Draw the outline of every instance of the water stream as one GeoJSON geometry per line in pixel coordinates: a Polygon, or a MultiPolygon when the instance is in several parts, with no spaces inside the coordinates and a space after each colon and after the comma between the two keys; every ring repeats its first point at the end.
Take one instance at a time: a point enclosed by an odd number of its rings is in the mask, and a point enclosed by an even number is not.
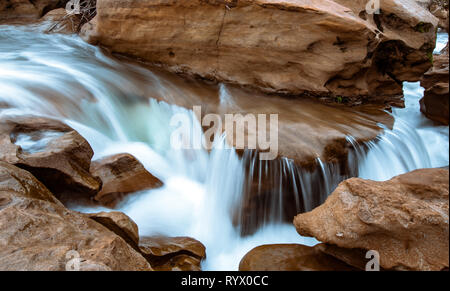
{"type": "MultiPolygon", "coordinates": [[[[176,90],[183,90],[154,72],[126,62],[120,62],[102,53],[98,48],[88,45],[76,36],[52,35],[38,33],[21,28],[4,26],[0,28],[0,116],[29,114],[47,116],[61,119],[78,131],[89,141],[95,152],[94,160],[111,154],[128,152],[137,157],[149,171],[165,183],[162,188],[130,195],[117,209],[126,213],[138,224],[141,236],[159,234],[174,236],[191,236],[201,241],[207,247],[207,259],[203,264],[204,270],[236,270],[243,255],[255,246],[268,243],[299,243],[310,245],[317,243],[314,239],[300,237],[292,225],[283,222],[282,188],[273,196],[279,203],[270,203],[270,210],[256,231],[246,236],[241,236],[242,230],[233,221],[247,183],[246,170],[253,160],[251,156],[240,158],[234,150],[223,149],[226,140],[222,138],[215,141],[215,148],[210,152],[203,150],[175,150],[170,147],[170,119],[174,114],[185,113],[192,120],[194,136],[201,137],[202,129],[192,112],[185,108],[148,98],[155,95],[171,96],[176,90]]],[[[352,159],[360,177],[377,180],[386,180],[395,175],[419,168],[445,166],[449,164],[448,147],[449,126],[435,126],[419,112],[419,101],[424,92],[418,83],[405,83],[406,109],[394,109],[395,124],[392,130],[386,129],[384,134],[368,144],[368,153],[355,143],[355,152],[352,159]]],[[[320,189],[322,202],[344,177],[339,170],[318,160],[319,167],[312,173],[298,168],[288,159],[280,161],[274,178],[290,178],[294,193],[295,210],[299,212],[302,203],[304,210],[311,210],[314,204],[311,195],[314,187],[320,189]]],[[[81,211],[98,211],[106,209],[86,207],[74,204],[69,207],[81,211]]],[[[446,36],[439,35],[439,48],[446,40],[446,36]]],[[[218,95],[227,88],[224,84],[219,89],[218,95]]],[[[255,167],[249,173],[258,174],[255,167]]],[[[227,102],[226,98],[220,98],[221,102],[227,102]]],[[[23,140],[24,145],[29,141],[23,140]]]]}

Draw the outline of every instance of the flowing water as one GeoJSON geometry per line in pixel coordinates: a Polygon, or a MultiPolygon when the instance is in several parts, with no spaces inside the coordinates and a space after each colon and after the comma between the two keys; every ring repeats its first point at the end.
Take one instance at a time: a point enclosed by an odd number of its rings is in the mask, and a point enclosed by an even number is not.
{"type": "MultiPolygon", "coordinates": [[[[175,91],[184,90],[154,72],[138,66],[110,58],[96,48],[85,43],[76,36],[52,35],[38,33],[21,28],[4,26],[0,28],[0,116],[30,114],[54,117],[63,120],[82,134],[94,149],[96,159],[112,154],[127,152],[137,157],[148,170],[164,182],[164,187],[131,195],[120,205],[119,210],[125,212],[138,224],[141,236],[159,234],[171,236],[192,236],[206,245],[208,259],[202,264],[205,270],[236,270],[243,255],[255,246],[268,243],[299,243],[310,245],[317,243],[314,239],[299,237],[292,224],[284,223],[283,184],[287,180],[291,188],[293,211],[306,211],[323,202],[341,180],[354,175],[377,180],[386,180],[395,175],[419,168],[448,166],[448,126],[435,126],[419,112],[419,100],[424,92],[417,83],[405,83],[406,109],[394,109],[395,123],[393,128],[365,146],[359,145],[349,136],[355,150],[349,161],[352,172],[342,175],[337,167],[317,160],[318,168],[313,172],[298,169],[289,159],[278,160],[277,165],[257,163],[251,153],[246,153],[241,159],[233,149],[225,149],[225,138],[216,139],[214,150],[175,150],[170,147],[171,117],[181,112],[190,118],[195,138],[201,138],[202,128],[190,110],[147,97],[164,95],[168,101],[175,91]],[[242,224],[234,217],[239,213],[242,196],[250,181],[261,177],[261,173],[271,176],[279,188],[265,207],[262,222],[246,236],[242,235],[242,224]],[[312,192],[318,192],[320,197],[313,197],[312,192]]],[[[104,209],[71,204],[70,208],[82,211],[99,211],[104,209]]],[[[219,88],[220,102],[230,102],[225,93],[226,85],[219,88]]],[[[25,137],[19,141],[24,147],[33,147],[25,137]]],[[[439,35],[439,48],[446,40],[446,35],[439,35]]]]}

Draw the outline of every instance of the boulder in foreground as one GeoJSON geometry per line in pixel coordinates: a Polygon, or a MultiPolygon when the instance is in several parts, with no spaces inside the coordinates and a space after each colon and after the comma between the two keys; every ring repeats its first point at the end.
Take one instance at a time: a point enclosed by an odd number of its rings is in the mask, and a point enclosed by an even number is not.
{"type": "Polygon", "coordinates": [[[27,116],[23,117],[0,117],[0,160],[17,166],[30,172],[56,195],[67,192],[78,192],[90,196],[95,195],[101,187],[101,182],[89,172],[93,150],[85,139],[72,128],[57,120],[40,117],[27,116]]]}
{"type": "Polygon", "coordinates": [[[201,261],[206,258],[205,246],[200,242],[192,238],[186,237],[171,237],[153,236],[151,237],[143,237],[140,239],[139,246],[142,254],[150,263],[155,270],[160,271],[201,271],[201,261]]]}
{"type": "Polygon", "coordinates": [[[282,244],[278,245],[265,245],[254,248],[244,256],[239,265],[239,271],[355,271],[356,269],[339,260],[334,257],[318,251],[316,247],[310,247],[298,244],[282,244]]]}
{"type": "Polygon", "coordinates": [[[139,242],[139,236],[138,227],[135,222],[124,213],[120,212],[112,211],[114,212],[103,212],[88,214],[86,215],[90,218],[101,224],[110,230],[124,239],[129,245],[138,250],[137,246],[139,242]]]}
{"type": "Polygon", "coordinates": [[[385,269],[402,270],[441,270],[449,267],[449,171],[444,169],[422,169],[398,176],[388,181],[378,182],[354,178],[342,182],[325,203],[312,211],[295,217],[294,223],[300,235],[314,237],[322,242],[343,248],[352,249],[374,250],[380,252],[380,266],[385,269]]]}
{"type": "Polygon", "coordinates": [[[152,269],[146,260],[120,237],[100,224],[82,214],[67,209],[36,179],[29,172],[0,161],[0,270],[75,270],[78,264],[79,270],[130,270],[143,271],[152,269]]]}

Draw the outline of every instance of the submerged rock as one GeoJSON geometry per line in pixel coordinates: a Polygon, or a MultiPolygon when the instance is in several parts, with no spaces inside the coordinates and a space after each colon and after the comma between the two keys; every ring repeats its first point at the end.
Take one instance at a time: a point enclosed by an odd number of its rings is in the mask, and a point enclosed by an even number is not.
{"type": "Polygon", "coordinates": [[[142,254],[150,263],[155,270],[162,271],[201,271],[201,262],[206,256],[205,248],[202,243],[192,238],[186,237],[170,237],[154,236],[152,237],[143,237],[140,239],[139,246],[142,254]]]}
{"type": "Polygon", "coordinates": [[[320,251],[318,251],[316,247],[310,247],[298,244],[281,244],[279,245],[265,245],[256,247],[246,254],[241,261],[239,267],[239,271],[355,271],[356,269],[337,259],[320,251]]]}
{"type": "Polygon", "coordinates": [[[174,72],[256,88],[273,93],[301,94],[306,93],[318,96],[347,96],[385,100],[402,95],[401,81],[417,81],[431,65],[426,54],[434,48],[438,19],[413,0],[406,1],[392,0],[382,1],[381,14],[366,11],[367,1],[344,0],[322,1],[210,0],[145,1],[135,0],[97,0],[97,16],[89,23],[82,27],[81,35],[89,42],[107,47],[114,52],[134,56],[152,63],[161,64],[174,72]]]}
{"type": "Polygon", "coordinates": [[[107,157],[100,160],[93,161],[90,170],[93,175],[98,177],[102,180],[103,184],[101,191],[93,198],[99,202],[104,206],[113,207],[128,194],[144,190],[157,188],[162,186],[162,182],[147,171],[144,167],[136,158],[129,154],[119,154],[107,157]]]}
{"type": "Polygon", "coordinates": [[[39,117],[28,116],[24,117],[0,117],[0,161],[4,161],[29,171],[56,195],[66,192],[79,192],[85,195],[94,195],[100,190],[101,182],[89,172],[93,150],[85,139],[70,127],[57,120],[39,117]]]}
{"type": "Polygon", "coordinates": [[[430,119],[440,124],[449,125],[449,60],[448,45],[439,55],[433,55],[433,66],[429,71],[425,73],[421,81],[421,86],[425,88],[424,96],[420,101],[420,108],[421,112],[430,119]]]}
{"type": "Polygon", "coordinates": [[[41,183],[28,172],[6,163],[0,161],[0,270],[134,270],[138,271],[153,270],[146,260],[120,237],[100,224],[80,213],[66,209],[41,183]]]}
{"type": "Polygon", "coordinates": [[[449,267],[449,171],[442,169],[422,169],[398,176],[388,181],[378,182],[354,178],[342,182],[324,204],[310,212],[298,215],[293,221],[300,235],[307,236],[312,236],[325,243],[335,245],[342,248],[353,249],[374,250],[380,252],[380,266],[385,269],[406,270],[441,270],[449,267]]]}

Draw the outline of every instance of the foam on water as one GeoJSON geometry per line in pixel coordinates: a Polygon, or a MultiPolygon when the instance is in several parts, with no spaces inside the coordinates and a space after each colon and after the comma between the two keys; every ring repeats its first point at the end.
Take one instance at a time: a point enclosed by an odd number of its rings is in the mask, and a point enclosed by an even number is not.
{"type": "MultiPolygon", "coordinates": [[[[405,99],[405,109],[394,108],[392,113],[395,118],[394,126],[392,130],[386,129],[384,134],[379,136],[376,141],[367,143],[369,150],[366,156],[360,157],[359,168],[359,176],[363,178],[381,181],[389,179],[397,175],[421,168],[442,167],[449,165],[449,126],[439,126],[435,124],[420,112],[420,105],[419,101],[423,97],[424,89],[420,86],[420,82],[405,82],[403,88],[405,99]]],[[[448,41],[448,35],[445,33],[439,33],[435,53],[439,53],[445,46],[448,41]]]]}

